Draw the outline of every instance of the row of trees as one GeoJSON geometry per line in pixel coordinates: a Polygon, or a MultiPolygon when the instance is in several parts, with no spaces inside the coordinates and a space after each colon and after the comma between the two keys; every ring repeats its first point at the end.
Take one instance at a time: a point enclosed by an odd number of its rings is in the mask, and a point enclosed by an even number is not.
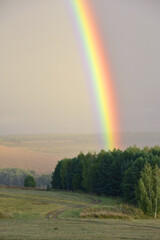
{"type": "Polygon", "coordinates": [[[76,190],[81,190],[90,193],[104,194],[108,196],[119,196],[124,198],[128,202],[136,204],[138,203],[144,212],[148,214],[153,214],[153,209],[156,209],[153,206],[157,205],[157,213],[160,199],[154,188],[156,180],[157,181],[157,193],[159,190],[159,184],[155,177],[155,176],[159,176],[159,172],[155,175],[156,170],[152,169],[159,169],[160,165],[160,147],[158,146],[151,148],[146,147],[141,149],[134,146],[128,148],[124,151],[114,149],[113,151],[109,151],[107,152],[103,150],[98,154],[94,153],[89,153],[85,155],[81,152],[77,157],[70,159],[64,159],[58,162],[57,166],[52,174],[52,182],[51,182],[53,189],[62,189],[75,191],[76,190]],[[152,171],[152,184],[151,186],[152,192],[151,196],[155,199],[155,195],[157,200],[152,200],[150,196],[148,201],[146,197],[142,197],[142,195],[148,196],[147,184],[150,184],[149,179],[144,180],[144,176],[146,173],[142,174],[143,170],[144,170],[149,166],[152,171]],[[152,207],[149,208],[152,210],[145,210],[148,208],[143,206],[148,205],[147,201],[151,202],[152,207]]]}
{"type": "Polygon", "coordinates": [[[6,168],[4,169],[0,169],[0,185],[17,186],[24,186],[24,181],[26,177],[26,176],[30,175],[34,177],[36,184],[36,186],[42,188],[46,188],[49,184],[50,186],[51,179],[51,175],[49,174],[36,175],[35,171],[31,170],[30,172],[29,170],[27,171],[22,169],[14,168],[6,168]]]}

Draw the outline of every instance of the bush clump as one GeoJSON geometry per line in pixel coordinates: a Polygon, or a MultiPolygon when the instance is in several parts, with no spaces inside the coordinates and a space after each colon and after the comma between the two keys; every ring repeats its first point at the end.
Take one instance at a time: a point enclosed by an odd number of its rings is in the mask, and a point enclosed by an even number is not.
{"type": "Polygon", "coordinates": [[[28,174],[25,178],[24,183],[24,187],[31,187],[35,188],[36,186],[36,182],[33,176],[29,175],[28,174]]]}

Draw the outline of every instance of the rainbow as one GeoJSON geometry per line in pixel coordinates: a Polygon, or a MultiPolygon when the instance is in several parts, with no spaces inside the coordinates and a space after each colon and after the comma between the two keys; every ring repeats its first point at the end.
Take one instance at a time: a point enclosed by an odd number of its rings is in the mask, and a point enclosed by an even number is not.
{"type": "Polygon", "coordinates": [[[88,78],[90,82],[89,84],[93,90],[93,94],[96,101],[96,105],[99,118],[100,122],[101,130],[103,133],[103,141],[106,149],[111,149],[118,147],[117,144],[119,136],[117,136],[118,126],[118,117],[115,98],[115,93],[107,59],[105,55],[105,52],[100,34],[98,30],[92,8],[89,0],[67,0],[67,3],[72,12],[74,16],[74,21],[76,21],[76,28],[78,29],[80,41],[83,48],[83,52],[84,54],[86,67],[88,71],[88,78]]]}

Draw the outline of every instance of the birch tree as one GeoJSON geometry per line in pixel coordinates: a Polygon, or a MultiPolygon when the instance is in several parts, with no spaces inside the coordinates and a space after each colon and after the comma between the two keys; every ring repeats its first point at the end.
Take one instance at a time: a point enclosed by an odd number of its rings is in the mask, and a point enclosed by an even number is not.
{"type": "Polygon", "coordinates": [[[160,170],[156,164],[155,167],[153,170],[153,206],[154,216],[156,219],[157,215],[157,214],[160,210],[160,170]]]}
{"type": "Polygon", "coordinates": [[[141,173],[141,177],[138,183],[138,185],[136,191],[136,196],[138,203],[140,207],[143,211],[144,213],[155,217],[156,219],[158,213],[160,209],[160,171],[157,165],[156,164],[154,168],[150,167],[152,166],[148,163],[147,162],[142,172],[141,173]]]}

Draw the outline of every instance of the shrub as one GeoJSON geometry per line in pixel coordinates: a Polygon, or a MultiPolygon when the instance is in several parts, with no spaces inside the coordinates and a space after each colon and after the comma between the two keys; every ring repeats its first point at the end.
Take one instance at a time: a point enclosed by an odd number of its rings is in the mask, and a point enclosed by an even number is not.
{"type": "Polygon", "coordinates": [[[33,176],[29,175],[28,174],[25,178],[24,183],[24,187],[31,187],[35,188],[36,186],[36,182],[33,176]]]}

